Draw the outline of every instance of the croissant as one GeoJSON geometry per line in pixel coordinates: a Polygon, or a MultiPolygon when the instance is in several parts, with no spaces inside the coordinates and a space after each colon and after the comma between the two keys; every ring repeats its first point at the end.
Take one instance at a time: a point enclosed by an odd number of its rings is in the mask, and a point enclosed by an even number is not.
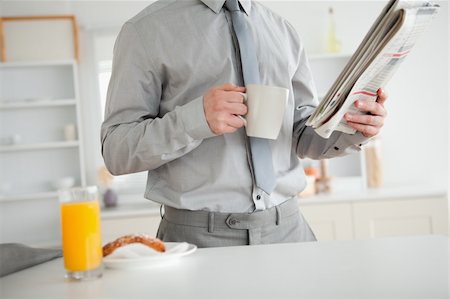
{"type": "Polygon", "coordinates": [[[166,248],[164,242],[156,238],[151,237],[146,235],[141,234],[139,235],[126,235],[119,238],[103,246],[103,258],[109,255],[118,248],[129,244],[136,243],[140,243],[145,245],[159,252],[165,252],[166,248]]]}

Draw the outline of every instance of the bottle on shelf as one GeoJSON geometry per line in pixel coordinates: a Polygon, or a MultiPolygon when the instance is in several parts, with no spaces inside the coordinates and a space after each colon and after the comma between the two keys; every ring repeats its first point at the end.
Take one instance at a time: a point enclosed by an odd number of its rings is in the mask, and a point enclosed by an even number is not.
{"type": "Polygon", "coordinates": [[[368,142],[365,146],[364,151],[365,155],[367,178],[367,186],[370,188],[378,188],[382,186],[383,181],[383,177],[381,155],[381,142],[379,138],[374,138],[368,142]]]}
{"type": "Polygon", "coordinates": [[[306,186],[303,191],[299,194],[301,198],[302,197],[311,196],[317,193],[317,180],[319,177],[319,170],[318,168],[311,165],[309,165],[304,167],[304,171],[306,176],[306,182],[307,182],[306,186]]]}
{"type": "Polygon", "coordinates": [[[114,178],[110,172],[109,172],[105,166],[101,166],[98,171],[98,183],[100,187],[102,197],[103,205],[105,208],[109,208],[116,207],[118,203],[118,195],[116,191],[114,190],[113,186],[113,182],[114,178]]]}
{"type": "Polygon", "coordinates": [[[328,27],[327,34],[326,47],[327,52],[332,53],[339,53],[341,50],[341,43],[336,34],[336,26],[334,14],[334,11],[332,7],[329,8],[328,19],[328,27]]]}
{"type": "Polygon", "coordinates": [[[323,159],[319,161],[320,165],[320,175],[318,179],[316,181],[316,192],[319,193],[329,193],[332,191],[331,188],[331,178],[329,175],[329,170],[328,161],[327,159],[323,159]]]}

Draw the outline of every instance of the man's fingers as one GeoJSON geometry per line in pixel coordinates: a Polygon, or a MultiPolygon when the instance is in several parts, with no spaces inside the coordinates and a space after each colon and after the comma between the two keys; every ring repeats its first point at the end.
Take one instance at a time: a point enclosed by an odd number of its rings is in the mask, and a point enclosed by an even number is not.
{"type": "Polygon", "coordinates": [[[347,122],[348,125],[360,132],[366,137],[370,138],[378,134],[380,130],[380,128],[378,127],[351,122],[347,122]]]}
{"type": "Polygon", "coordinates": [[[245,121],[237,116],[244,115],[247,113],[247,108],[244,103],[244,97],[241,93],[245,92],[245,87],[240,87],[230,83],[229,83],[211,88],[204,96],[203,101],[205,115],[208,125],[213,133],[219,135],[226,133],[232,133],[243,126],[245,121]]]}
{"type": "Polygon", "coordinates": [[[377,101],[360,100],[356,100],[354,104],[356,108],[362,112],[366,113],[361,115],[354,113],[346,113],[344,117],[347,122],[347,124],[363,134],[364,136],[368,137],[372,137],[376,135],[380,132],[381,127],[383,127],[385,118],[387,114],[387,112],[383,105],[388,97],[387,93],[381,88],[377,91],[377,101]]]}
{"type": "Polygon", "coordinates": [[[365,101],[359,100],[354,102],[356,103],[354,104],[360,111],[367,112],[373,115],[386,116],[387,113],[385,109],[380,103],[371,101],[365,101]]]}
{"type": "Polygon", "coordinates": [[[368,115],[366,114],[362,115],[350,113],[346,113],[344,117],[347,122],[351,122],[378,127],[382,127],[384,124],[384,117],[380,116],[368,115]]]}
{"type": "Polygon", "coordinates": [[[226,98],[227,102],[236,103],[243,103],[244,101],[244,96],[239,92],[229,91],[227,92],[226,93],[226,98]]]}
{"type": "Polygon", "coordinates": [[[231,83],[228,83],[218,86],[217,85],[214,89],[218,90],[229,91],[243,92],[245,91],[245,87],[243,87],[237,86],[231,83]]]}
{"type": "Polygon", "coordinates": [[[236,114],[241,115],[245,115],[247,112],[247,106],[244,104],[240,102],[228,102],[226,99],[225,101],[221,101],[217,102],[212,105],[212,111],[216,113],[236,114]]]}
{"type": "Polygon", "coordinates": [[[227,125],[232,127],[236,129],[238,129],[244,126],[245,122],[245,120],[235,115],[230,115],[230,116],[227,120],[227,125]]]}
{"type": "Polygon", "coordinates": [[[243,115],[247,114],[247,106],[241,103],[227,103],[225,104],[224,105],[224,109],[231,114],[238,115],[243,115]]]}
{"type": "Polygon", "coordinates": [[[233,133],[238,129],[226,124],[220,124],[222,125],[218,125],[216,129],[217,132],[213,132],[216,134],[223,135],[221,134],[229,133],[233,133]]]}
{"type": "Polygon", "coordinates": [[[377,96],[377,101],[375,101],[382,105],[384,105],[385,101],[387,100],[388,96],[387,92],[385,90],[381,88],[379,88],[377,92],[378,98],[377,96]]]}

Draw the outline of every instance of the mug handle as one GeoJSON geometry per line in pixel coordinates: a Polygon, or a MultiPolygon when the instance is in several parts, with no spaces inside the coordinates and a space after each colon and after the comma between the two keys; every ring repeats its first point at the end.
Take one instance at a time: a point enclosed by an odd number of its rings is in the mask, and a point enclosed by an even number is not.
{"type": "MultiPolygon", "coordinates": [[[[235,115],[238,117],[242,120],[243,120],[244,124],[244,126],[247,126],[247,121],[245,117],[240,115],[235,115]]],[[[244,103],[247,102],[248,97],[247,94],[243,93],[239,93],[243,96],[244,100],[244,103]]]]}

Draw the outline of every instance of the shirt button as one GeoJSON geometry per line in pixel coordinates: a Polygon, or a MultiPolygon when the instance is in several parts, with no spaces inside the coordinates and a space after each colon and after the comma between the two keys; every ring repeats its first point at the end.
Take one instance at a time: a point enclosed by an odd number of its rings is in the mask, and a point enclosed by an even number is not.
{"type": "Polygon", "coordinates": [[[229,224],[231,225],[235,225],[237,222],[237,220],[232,218],[232,219],[229,220],[229,224]]]}
{"type": "Polygon", "coordinates": [[[261,198],[260,194],[259,196],[258,194],[256,197],[257,200],[260,200],[261,198]]]}

